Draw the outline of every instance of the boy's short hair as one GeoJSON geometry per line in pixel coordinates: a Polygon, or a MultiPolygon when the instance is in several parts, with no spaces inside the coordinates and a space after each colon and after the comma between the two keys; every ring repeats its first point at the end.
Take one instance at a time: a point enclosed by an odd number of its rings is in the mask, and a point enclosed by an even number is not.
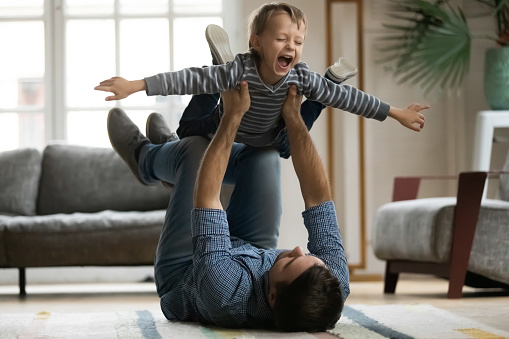
{"type": "Polygon", "coordinates": [[[249,36],[253,35],[258,35],[262,34],[266,27],[268,20],[275,14],[279,12],[286,12],[290,16],[292,23],[297,24],[298,29],[303,24],[307,30],[307,20],[304,13],[301,10],[294,6],[286,3],[280,2],[274,2],[263,5],[252,13],[250,17],[249,24],[249,36]]]}
{"type": "Polygon", "coordinates": [[[319,332],[334,328],[340,317],[344,306],[344,301],[338,279],[325,266],[314,265],[306,270],[292,282],[289,284],[279,282],[276,286],[276,295],[274,307],[273,307],[275,326],[282,331],[295,332],[301,331],[310,332],[319,332]]]}

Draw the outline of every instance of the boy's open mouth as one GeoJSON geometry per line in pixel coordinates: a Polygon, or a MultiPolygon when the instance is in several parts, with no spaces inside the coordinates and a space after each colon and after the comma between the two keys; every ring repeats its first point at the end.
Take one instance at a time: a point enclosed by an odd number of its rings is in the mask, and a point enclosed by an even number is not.
{"type": "Polygon", "coordinates": [[[279,66],[283,68],[287,68],[291,63],[293,61],[293,57],[289,56],[282,56],[278,57],[278,62],[279,66]]]}

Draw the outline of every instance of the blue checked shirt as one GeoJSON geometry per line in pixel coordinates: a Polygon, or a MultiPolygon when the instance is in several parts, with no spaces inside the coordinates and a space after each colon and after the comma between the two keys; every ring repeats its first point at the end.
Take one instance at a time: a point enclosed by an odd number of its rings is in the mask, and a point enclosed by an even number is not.
{"type": "MultiPolygon", "coordinates": [[[[268,301],[268,293],[269,289],[268,272],[278,256],[283,250],[268,250],[255,247],[241,239],[230,237],[226,213],[222,210],[210,209],[193,209],[192,214],[192,224],[194,255],[193,262],[177,286],[161,298],[161,309],[168,320],[198,321],[207,324],[214,324],[225,327],[244,328],[274,328],[272,311],[268,301]]],[[[308,244],[308,251],[322,260],[335,276],[339,279],[344,299],[349,295],[349,274],[333,202],[328,201],[303,212],[304,223],[309,233],[308,244]]]]}

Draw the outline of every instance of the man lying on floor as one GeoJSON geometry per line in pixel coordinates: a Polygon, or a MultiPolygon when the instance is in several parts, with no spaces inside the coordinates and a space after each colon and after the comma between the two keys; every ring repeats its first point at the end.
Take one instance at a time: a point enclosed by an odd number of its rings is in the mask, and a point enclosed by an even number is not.
{"type": "MultiPolygon", "coordinates": [[[[311,254],[305,255],[299,246],[290,251],[276,249],[281,211],[280,170],[280,154],[273,148],[257,148],[233,142],[241,120],[250,105],[248,86],[244,81],[239,90],[223,93],[224,115],[212,142],[203,137],[187,137],[179,141],[165,124],[160,115],[152,114],[147,121],[147,140],[123,111],[117,108],[111,110],[108,117],[108,131],[112,145],[128,165],[139,181],[145,184],[152,184],[160,181],[174,185],[156,255],[155,270],[156,283],[163,313],[170,320],[196,321],[227,327],[277,328],[284,331],[302,331],[315,332],[333,328],[340,317],[345,300],[349,294],[348,269],[328,181],[323,165],[300,114],[301,98],[295,86],[291,86],[282,113],[286,125],[293,163],[301,188],[306,210],[302,213],[309,236],[308,249],[311,254]],[[224,212],[220,200],[220,191],[222,182],[235,184],[228,208],[224,212]]],[[[203,96],[194,96],[192,101],[203,100],[203,96]]]]}

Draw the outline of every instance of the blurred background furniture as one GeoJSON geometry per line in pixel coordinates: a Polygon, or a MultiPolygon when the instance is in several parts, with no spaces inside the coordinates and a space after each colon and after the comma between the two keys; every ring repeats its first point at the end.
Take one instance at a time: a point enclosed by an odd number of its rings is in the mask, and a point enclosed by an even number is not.
{"type": "Polygon", "coordinates": [[[153,265],[155,252],[171,191],[161,185],[144,186],[137,182],[128,168],[113,149],[62,145],[49,145],[41,152],[35,149],[21,149],[0,153],[0,268],[18,268],[20,295],[26,294],[25,286],[26,280],[25,269],[33,267],[81,266],[126,266],[153,265]]]}
{"type": "MultiPolygon", "coordinates": [[[[486,171],[490,170],[490,163],[495,130],[499,128],[509,128],[509,111],[481,111],[477,113],[476,122],[476,127],[474,141],[473,170],[486,171]]],[[[487,190],[485,190],[483,197],[485,199],[487,190]]]]}
{"type": "Polygon", "coordinates": [[[432,274],[449,280],[448,298],[461,298],[463,285],[475,287],[498,287],[509,289],[509,191],[509,153],[502,172],[464,172],[456,176],[397,177],[394,182],[393,201],[380,207],[375,215],[373,246],[376,257],[386,261],[385,282],[384,293],[394,293],[400,272],[432,274]],[[458,179],[457,197],[424,198],[416,199],[420,183],[423,179],[433,180],[458,179]],[[497,199],[482,199],[487,177],[497,177],[501,180],[497,199]]]}

